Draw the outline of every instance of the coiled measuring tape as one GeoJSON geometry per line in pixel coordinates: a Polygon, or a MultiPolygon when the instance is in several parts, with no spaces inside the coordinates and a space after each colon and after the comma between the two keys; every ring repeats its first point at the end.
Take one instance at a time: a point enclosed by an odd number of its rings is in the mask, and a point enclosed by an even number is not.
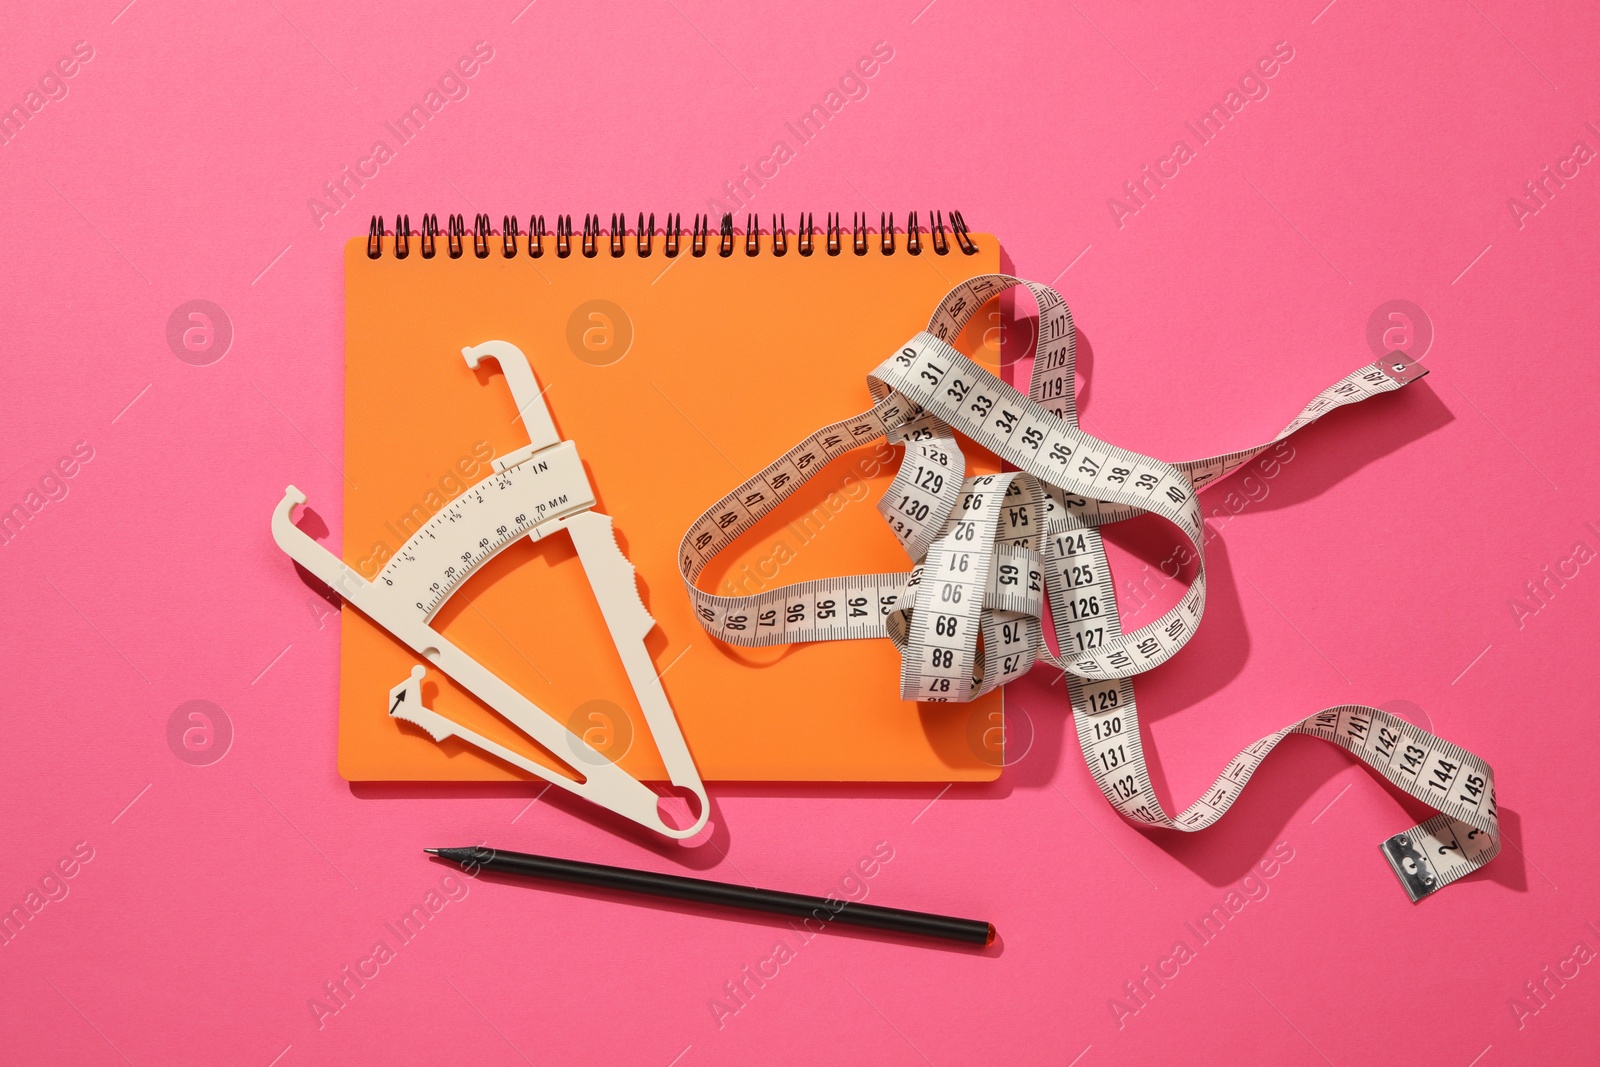
{"type": "Polygon", "coordinates": [[[888,637],[902,652],[901,697],[921,701],[970,701],[1046,662],[1065,672],[1079,744],[1094,780],[1113,807],[1132,822],[1194,832],[1213,824],[1230,808],[1261,762],[1284,737],[1298,732],[1335,743],[1440,814],[1383,842],[1380,848],[1414,902],[1485,865],[1500,851],[1493,771],[1484,760],[1392,714],[1356,704],[1329,708],[1265,736],[1236,755],[1201,798],[1173,817],[1155,797],[1142,749],[1132,677],[1172,658],[1194,634],[1205,605],[1204,535],[1198,494],[1331,410],[1399,389],[1427,372],[1398,352],[1353,372],[1316,396],[1275,438],[1257,447],[1173,465],[1099,440],[1078,426],[1075,396],[1075,334],[1069,310],[1054,289],[1006,275],[983,275],[959,284],[941,300],[928,326],[867,376],[874,407],[815,432],[704,512],[686,532],[679,551],[680,570],[702,626],[718,639],[746,647],[799,642],[888,637]],[[838,455],[882,437],[905,446],[901,466],[878,507],[915,565],[910,571],[813,580],[742,597],[706,593],[695,584],[707,564],[838,455]],[[1123,632],[1099,527],[1149,512],[1181,530],[1197,563],[1194,580],[1177,605],[1146,626],[1123,632]],[[1030,393],[1024,395],[948,344],[987,301],[1015,285],[1027,288],[1039,309],[1030,393]],[[956,430],[1017,469],[968,478],[956,430]],[[1057,649],[1052,652],[1043,635],[1046,602],[1057,649]]]}

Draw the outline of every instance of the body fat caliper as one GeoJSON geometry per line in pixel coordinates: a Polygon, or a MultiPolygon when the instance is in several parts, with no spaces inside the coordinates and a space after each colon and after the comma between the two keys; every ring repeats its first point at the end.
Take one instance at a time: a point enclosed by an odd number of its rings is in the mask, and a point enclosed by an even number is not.
{"type": "Polygon", "coordinates": [[[291,514],[307,497],[291,484],[272,514],[272,533],[280,548],[361,612],[548,751],[571,751],[584,765],[575,780],[421,705],[421,683],[428,669],[420,664],[388,694],[389,715],[419,725],[439,743],[451,737],[664,835],[682,839],[700,832],[709,817],[709,798],[643,640],[656,623],[638,595],[634,568],[617,545],[611,517],[594,511],[595,497],[574,444],[559,437],[525,354],[509,341],[493,340],[461,351],[470,369],[487,357],[499,363],[531,441],[493,461],[493,473],[465,490],[413,535],[370,583],[293,524],[291,514]],[[661,817],[658,794],[607,759],[553,717],[446,638],[430,624],[436,613],[481,565],[521,538],[536,542],[563,529],[570,535],[672,784],[695,795],[699,809],[691,826],[674,828],[661,817]]]}

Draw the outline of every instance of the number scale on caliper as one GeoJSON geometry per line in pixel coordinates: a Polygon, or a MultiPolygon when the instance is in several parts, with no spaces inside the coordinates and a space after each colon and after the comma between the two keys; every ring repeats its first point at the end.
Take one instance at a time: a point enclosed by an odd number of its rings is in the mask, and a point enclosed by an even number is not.
{"type": "Polygon", "coordinates": [[[531,534],[537,541],[543,523],[594,506],[575,446],[565,441],[490,476],[472,486],[435,515],[404,544],[374,580],[395,591],[396,600],[412,603],[425,620],[431,617],[478,568],[509,545],[531,534]]]}

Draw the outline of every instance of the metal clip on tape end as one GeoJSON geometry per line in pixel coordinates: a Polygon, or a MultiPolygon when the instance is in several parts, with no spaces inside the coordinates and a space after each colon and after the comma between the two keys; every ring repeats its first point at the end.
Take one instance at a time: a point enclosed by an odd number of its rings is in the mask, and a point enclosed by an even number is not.
{"type": "Polygon", "coordinates": [[[1385,375],[1402,385],[1408,384],[1425,376],[1429,371],[1402,351],[1396,350],[1389,353],[1378,362],[1385,375]]]}
{"type": "Polygon", "coordinates": [[[1419,849],[1408,834],[1398,834],[1382,842],[1379,847],[1413,902],[1417,902],[1441,888],[1441,881],[1428,859],[1419,849]]]}

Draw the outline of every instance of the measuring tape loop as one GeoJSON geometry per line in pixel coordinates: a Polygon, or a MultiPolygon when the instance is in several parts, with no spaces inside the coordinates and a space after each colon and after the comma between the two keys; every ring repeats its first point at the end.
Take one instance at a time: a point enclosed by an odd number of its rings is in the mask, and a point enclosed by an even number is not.
{"type": "MultiPolygon", "coordinates": [[[[1137,632],[1113,637],[1098,622],[1101,601],[1112,597],[1108,571],[1101,567],[1103,588],[1063,602],[1073,626],[1066,630],[1057,622],[1059,655],[1065,668],[1082,677],[1127,677],[1163,663],[1189,640],[1203,611],[1205,592],[1201,517],[1196,491],[1186,474],[1156,459],[1105,443],[1081,430],[1071,418],[1058,415],[1020,393],[931,333],[919,334],[868,376],[877,398],[898,397],[966,435],[1033,478],[1025,492],[1042,502],[1038,485],[1052,486],[1066,498],[1108,503],[1128,514],[1153,513],[1176,525],[1189,541],[1201,565],[1188,593],[1179,604],[1137,632]]],[[[972,530],[962,523],[977,516],[957,517],[952,539],[972,530]]],[[[992,526],[985,524],[984,544],[993,541],[992,526]]],[[[1061,525],[1047,515],[1045,529],[1061,525]]],[[[972,305],[956,303],[969,314],[972,305]]],[[[959,318],[950,328],[959,332],[959,318]]]]}
{"type": "Polygon", "coordinates": [[[1253,448],[1172,464],[1100,440],[1078,426],[1075,393],[1075,332],[1066,302],[1051,288],[1005,275],[984,275],[955,286],[939,303],[927,327],[867,375],[874,409],[816,432],[701,515],[684,535],[679,566],[700,622],[712,635],[739,646],[888,636],[901,652],[901,698],[933,702],[972,700],[1046,662],[1064,671],[1083,756],[1100,790],[1122,815],[1141,824],[1186,831],[1202,830],[1225,814],[1262,761],[1284,737],[1298,732],[1340,745],[1393,783],[1441,813],[1380,846],[1407,891],[1415,901],[1488,863],[1500,849],[1492,769],[1483,760],[1391,714],[1357,705],[1333,707],[1266,736],[1237,755],[1200,799],[1173,818],[1156,798],[1145,762],[1131,678],[1169,660],[1191,639],[1205,610],[1206,578],[1200,493],[1328,412],[1402,387],[1427,373],[1400,353],[1358,369],[1318,394],[1273,439],[1253,448]],[[706,565],[843,450],[877,439],[905,445],[900,466],[878,509],[914,563],[911,572],[813,580],[745,596],[712,595],[695,586],[706,565]],[[1123,632],[1100,527],[1148,513],[1178,528],[1195,566],[1194,578],[1177,604],[1148,625],[1123,632]],[[1017,285],[1028,289],[1039,309],[1029,393],[1025,395],[949,344],[991,298],[1017,285]],[[1016,469],[968,477],[957,431],[1016,469]],[[1046,602],[1055,649],[1044,638],[1046,602]]]}

